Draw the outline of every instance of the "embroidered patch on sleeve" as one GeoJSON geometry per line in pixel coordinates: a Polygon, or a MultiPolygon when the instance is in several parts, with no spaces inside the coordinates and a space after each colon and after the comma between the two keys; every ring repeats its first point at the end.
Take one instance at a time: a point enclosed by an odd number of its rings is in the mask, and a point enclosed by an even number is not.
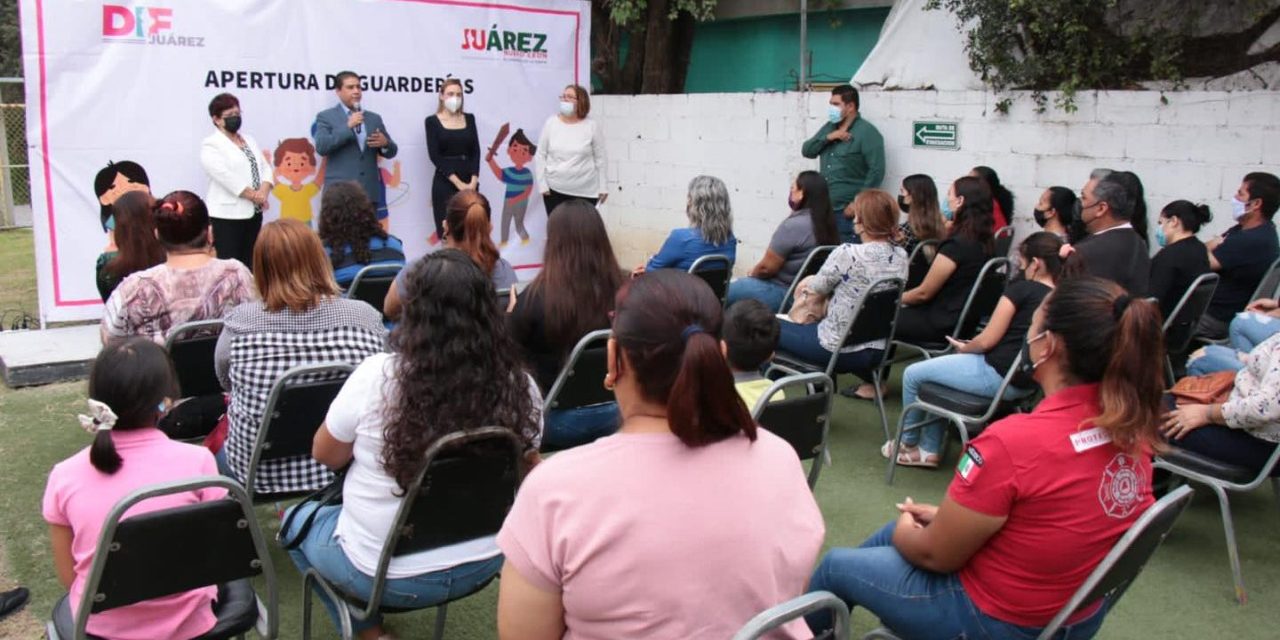
{"type": "Polygon", "coordinates": [[[965,452],[961,457],[957,466],[957,473],[961,479],[968,483],[972,482],[980,471],[983,465],[983,459],[981,453],[971,445],[967,448],[965,452]]]}

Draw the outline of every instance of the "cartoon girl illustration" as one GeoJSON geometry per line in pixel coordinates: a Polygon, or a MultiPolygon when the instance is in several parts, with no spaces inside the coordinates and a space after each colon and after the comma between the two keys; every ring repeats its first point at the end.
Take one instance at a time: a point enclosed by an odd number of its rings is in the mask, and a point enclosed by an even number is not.
{"type": "Polygon", "coordinates": [[[115,225],[111,207],[118,198],[126,192],[142,190],[150,194],[150,185],[148,176],[144,168],[134,161],[125,160],[117,162],[108,161],[107,165],[96,173],[94,181],[94,192],[100,204],[100,223],[103,229],[108,235],[108,251],[115,250],[113,233],[115,225]]]}

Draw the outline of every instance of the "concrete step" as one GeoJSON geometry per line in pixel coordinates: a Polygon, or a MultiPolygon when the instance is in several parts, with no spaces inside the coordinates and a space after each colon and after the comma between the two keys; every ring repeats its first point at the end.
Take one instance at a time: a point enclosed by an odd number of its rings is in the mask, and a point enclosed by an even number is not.
{"type": "Polygon", "coordinates": [[[48,384],[56,382],[83,379],[87,377],[90,364],[101,348],[99,324],[92,324],[41,330],[21,331],[0,331],[0,375],[7,386],[13,388],[48,384]]]}

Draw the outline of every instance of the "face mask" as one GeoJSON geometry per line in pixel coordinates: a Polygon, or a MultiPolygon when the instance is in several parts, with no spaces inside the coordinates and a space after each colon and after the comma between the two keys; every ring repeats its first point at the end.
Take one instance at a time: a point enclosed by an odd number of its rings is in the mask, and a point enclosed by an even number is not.
{"type": "Polygon", "coordinates": [[[566,117],[574,116],[576,109],[575,103],[568,101],[561,101],[559,104],[559,114],[566,117]]]}
{"type": "Polygon", "coordinates": [[[1039,209],[1034,209],[1033,213],[1033,217],[1036,223],[1039,227],[1044,228],[1047,222],[1047,212],[1039,209]]]}
{"type": "Polygon", "coordinates": [[[242,124],[242,118],[238,115],[223,117],[224,122],[223,126],[226,131],[233,134],[239,130],[242,124]]]}
{"type": "Polygon", "coordinates": [[[455,96],[453,97],[449,97],[444,100],[444,107],[451,113],[457,113],[461,107],[461,98],[455,96]]]}
{"type": "Polygon", "coordinates": [[[1231,213],[1233,220],[1238,221],[1246,214],[1247,202],[1241,202],[1233,197],[1231,200],[1232,209],[1232,213],[1231,213]]]}
{"type": "Polygon", "coordinates": [[[1167,244],[1167,239],[1162,225],[1157,225],[1155,232],[1155,241],[1159,247],[1165,247],[1167,244]]]}
{"type": "Polygon", "coordinates": [[[1045,337],[1048,332],[1041,332],[1040,334],[1024,342],[1021,349],[1021,357],[1019,363],[1019,373],[1028,378],[1032,377],[1035,370],[1038,366],[1044,362],[1043,358],[1040,362],[1033,361],[1030,351],[1030,344],[1045,337]]]}
{"type": "Polygon", "coordinates": [[[843,119],[842,108],[833,105],[829,105],[828,110],[828,119],[830,123],[840,123],[843,119]]]}
{"type": "Polygon", "coordinates": [[[954,213],[951,209],[949,203],[949,199],[943,199],[941,202],[942,213],[945,219],[949,221],[954,219],[954,213]]]}
{"type": "Polygon", "coordinates": [[[790,194],[789,194],[787,198],[787,202],[789,209],[793,211],[798,210],[800,206],[800,202],[794,200],[790,194]]]}
{"type": "Polygon", "coordinates": [[[905,196],[899,195],[897,199],[899,209],[904,213],[909,213],[909,205],[905,202],[905,196]]]}

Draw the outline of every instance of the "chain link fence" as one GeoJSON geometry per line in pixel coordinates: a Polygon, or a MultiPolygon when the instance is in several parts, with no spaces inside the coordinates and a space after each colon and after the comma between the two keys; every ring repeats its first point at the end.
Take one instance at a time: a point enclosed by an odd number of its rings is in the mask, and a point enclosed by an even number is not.
{"type": "Polygon", "coordinates": [[[0,228],[10,228],[16,226],[31,226],[31,187],[26,134],[26,111],[22,78],[0,78],[0,228]]]}

